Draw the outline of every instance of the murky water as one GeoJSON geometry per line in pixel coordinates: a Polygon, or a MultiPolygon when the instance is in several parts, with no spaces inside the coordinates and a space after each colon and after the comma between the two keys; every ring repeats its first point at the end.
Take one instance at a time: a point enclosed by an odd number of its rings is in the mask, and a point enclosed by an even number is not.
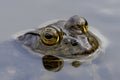
{"type": "Polygon", "coordinates": [[[37,0],[33,0],[35,1],[29,0],[0,0],[0,53],[0,80],[62,80],[114,80],[119,80],[120,76],[120,67],[119,63],[120,57],[119,50],[120,52],[120,45],[119,41],[120,39],[119,35],[120,31],[119,24],[120,26],[120,8],[119,10],[120,5],[120,1],[118,0],[98,0],[100,1],[94,0],[74,0],[76,1],[68,0],[37,0]],[[89,25],[92,26],[97,29],[105,36],[106,36],[109,41],[109,45],[106,50],[105,53],[98,58],[94,60],[92,64],[90,63],[86,63],[76,68],[70,65],[72,64],[68,63],[65,63],[63,67],[60,71],[56,72],[49,71],[45,69],[42,62],[42,58],[38,56],[34,56],[27,51],[22,48],[21,48],[20,44],[16,44],[13,40],[11,36],[12,35],[20,31],[27,30],[27,29],[36,28],[41,24],[47,21],[55,19],[69,18],[70,16],[77,15],[75,14],[85,17],[88,21],[89,25]]]}

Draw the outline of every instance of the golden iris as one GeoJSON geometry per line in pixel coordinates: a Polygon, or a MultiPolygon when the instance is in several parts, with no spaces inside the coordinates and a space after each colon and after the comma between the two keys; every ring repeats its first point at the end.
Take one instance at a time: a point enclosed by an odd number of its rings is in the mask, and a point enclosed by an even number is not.
{"type": "Polygon", "coordinates": [[[46,26],[42,32],[41,39],[43,43],[50,46],[55,44],[59,42],[60,40],[60,36],[58,30],[56,28],[48,26],[47,28],[46,26]]]}

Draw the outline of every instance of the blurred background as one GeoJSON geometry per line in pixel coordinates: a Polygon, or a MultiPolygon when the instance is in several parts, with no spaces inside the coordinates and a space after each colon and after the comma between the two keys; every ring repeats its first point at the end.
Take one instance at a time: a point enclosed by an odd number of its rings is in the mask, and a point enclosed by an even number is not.
{"type": "MultiPolygon", "coordinates": [[[[57,73],[56,75],[52,74],[50,75],[54,76],[58,76],[56,78],[52,78],[49,74],[49,72],[44,72],[40,67],[35,67],[40,65],[39,59],[35,57],[31,59],[31,57],[28,57],[28,54],[25,56],[21,54],[22,55],[16,58],[15,57],[15,56],[8,54],[9,51],[13,52],[17,54],[18,53],[16,48],[14,51],[14,47],[11,48],[9,43],[5,43],[4,41],[9,40],[13,34],[15,34],[18,32],[29,29],[34,28],[36,28],[41,24],[47,21],[55,19],[65,19],[63,18],[67,19],[72,16],[75,15],[79,15],[87,19],[89,25],[97,29],[108,39],[110,43],[106,50],[104,57],[102,60],[102,63],[98,61],[95,62],[97,67],[97,71],[93,73],[98,74],[96,79],[96,77],[92,78],[95,80],[120,80],[120,64],[118,64],[120,60],[120,53],[119,55],[120,49],[120,42],[119,44],[120,38],[119,36],[120,32],[120,26],[119,28],[120,22],[120,8],[119,10],[120,4],[120,0],[0,0],[0,51],[0,80],[57,80],[64,76],[63,80],[71,79],[80,80],[79,76],[80,72],[77,71],[80,69],[76,69],[76,73],[71,73],[75,71],[70,67],[70,70],[67,70],[67,66],[64,70],[65,70],[69,71],[69,75],[64,75],[65,73],[61,71],[61,73],[57,73]],[[23,65],[28,65],[28,63],[30,63],[33,62],[35,66],[29,67],[20,66],[23,65]],[[16,71],[9,71],[10,70],[15,69],[13,68],[14,67],[18,70],[17,74],[16,71]],[[12,76],[7,73],[16,73],[16,75],[12,76]],[[40,71],[47,75],[48,78],[40,73],[40,71]],[[18,59],[19,65],[17,64],[16,59],[18,59]],[[19,69],[21,67],[22,67],[22,71],[21,68],[19,72],[19,69]],[[5,52],[7,48],[8,52],[5,52]],[[9,68],[9,65],[13,66],[9,68]],[[8,71],[9,72],[5,72],[7,69],[8,71]],[[27,58],[27,60],[26,61],[26,56],[27,58]],[[33,70],[31,69],[36,68],[33,70]],[[78,75],[74,75],[74,74],[76,74],[78,75]],[[25,63],[24,61],[25,58],[25,63]]],[[[90,78],[87,79],[85,75],[82,79],[83,80],[89,80],[90,78]]],[[[82,76],[85,74],[83,70],[83,72],[82,76]]]]}
{"type": "MultiPolygon", "coordinates": [[[[119,25],[120,11],[119,6],[120,8],[120,1],[118,0],[89,0],[74,0],[76,1],[70,0],[33,0],[0,0],[0,40],[4,40],[5,39],[11,35],[22,30],[30,29],[31,28],[35,28],[39,26],[40,24],[50,20],[57,19],[61,18],[60,19],[64,18],[68,19],[70,17],[74,15],[79,15],[86,18],[88,20],[89,24],[90,25],[95,27],[99,30],[105,32],[103,33],[107,32],[106,35],[109,36],[110,32],[107,34],[108,32],[106,31],[111,31],[108,29],[116,30],[119,30],[119,27],[115,27],[119,25]],[[107,29],[105,29],[106,27],[107,29]]],[[[118,31],[114,31],[116,32],[118,31]]]]}

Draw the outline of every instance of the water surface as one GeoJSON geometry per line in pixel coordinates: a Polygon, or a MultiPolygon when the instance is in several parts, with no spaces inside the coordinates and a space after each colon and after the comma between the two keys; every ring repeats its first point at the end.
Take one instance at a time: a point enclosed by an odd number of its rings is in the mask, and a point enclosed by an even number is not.
{"type": "Polygon", "coordinates": [[[119,36],[120,32],[120,27],[119,29],[120,21],[120,1],[118,0],[73,0],[42,0],[11,0],[0,0],[0,80],[62,80],[114,80],[119,80],[120,78],[120,63],[119,65],[120,57],[119,58],[120,54],[119,55],[120,49],[120,42],[119,44],[120,38],[119,36]],[[45,70],[42,64],[42,60],[41,58],[37,56],[33,56],[32,54],[28,54],[28,52],[22,48],[20,48],[20,44],[16,44],[12,39],[11,35],[12,35],[20,31],[27,30],[27,29],[36,28],[41,24],[47,21],[55,19],[68,18],[74,15],[79,15],[85,17],[88,21],[89,25],[92,26],[97,29],[105,36],[106,36],[109,41],[109,45],[106,50],[105,54],[93,61],[93,64],[84,64],[77,68],[72,67],[69,63],[66,63],[62,69],[58,72],[52,72],[45,70]]]}

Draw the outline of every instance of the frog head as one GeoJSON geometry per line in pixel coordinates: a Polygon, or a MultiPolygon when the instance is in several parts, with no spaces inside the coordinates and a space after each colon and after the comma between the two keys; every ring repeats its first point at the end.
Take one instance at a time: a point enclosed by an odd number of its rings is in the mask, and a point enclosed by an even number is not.
{"type": "Polygon", "coordinates": [[[76,56],[79,57],[81,57],[77,55],[81,55],[91,53],[97,49],[96,45],[96,43],[98,47],[98,43],[97,41],[88,30],[88,25],[87,20],[82,17],[80,17],[76,15],[66,21],[62,20],[57,21],[53,23],[47,25],[37,29],[33,31],[28,32],[18,37],[18,40],[22,42],[23,44],[31,49],[35,52],[37,52],[46,55],[53,55],[62,57],[71,58],[76,58],[76,56]]]}

